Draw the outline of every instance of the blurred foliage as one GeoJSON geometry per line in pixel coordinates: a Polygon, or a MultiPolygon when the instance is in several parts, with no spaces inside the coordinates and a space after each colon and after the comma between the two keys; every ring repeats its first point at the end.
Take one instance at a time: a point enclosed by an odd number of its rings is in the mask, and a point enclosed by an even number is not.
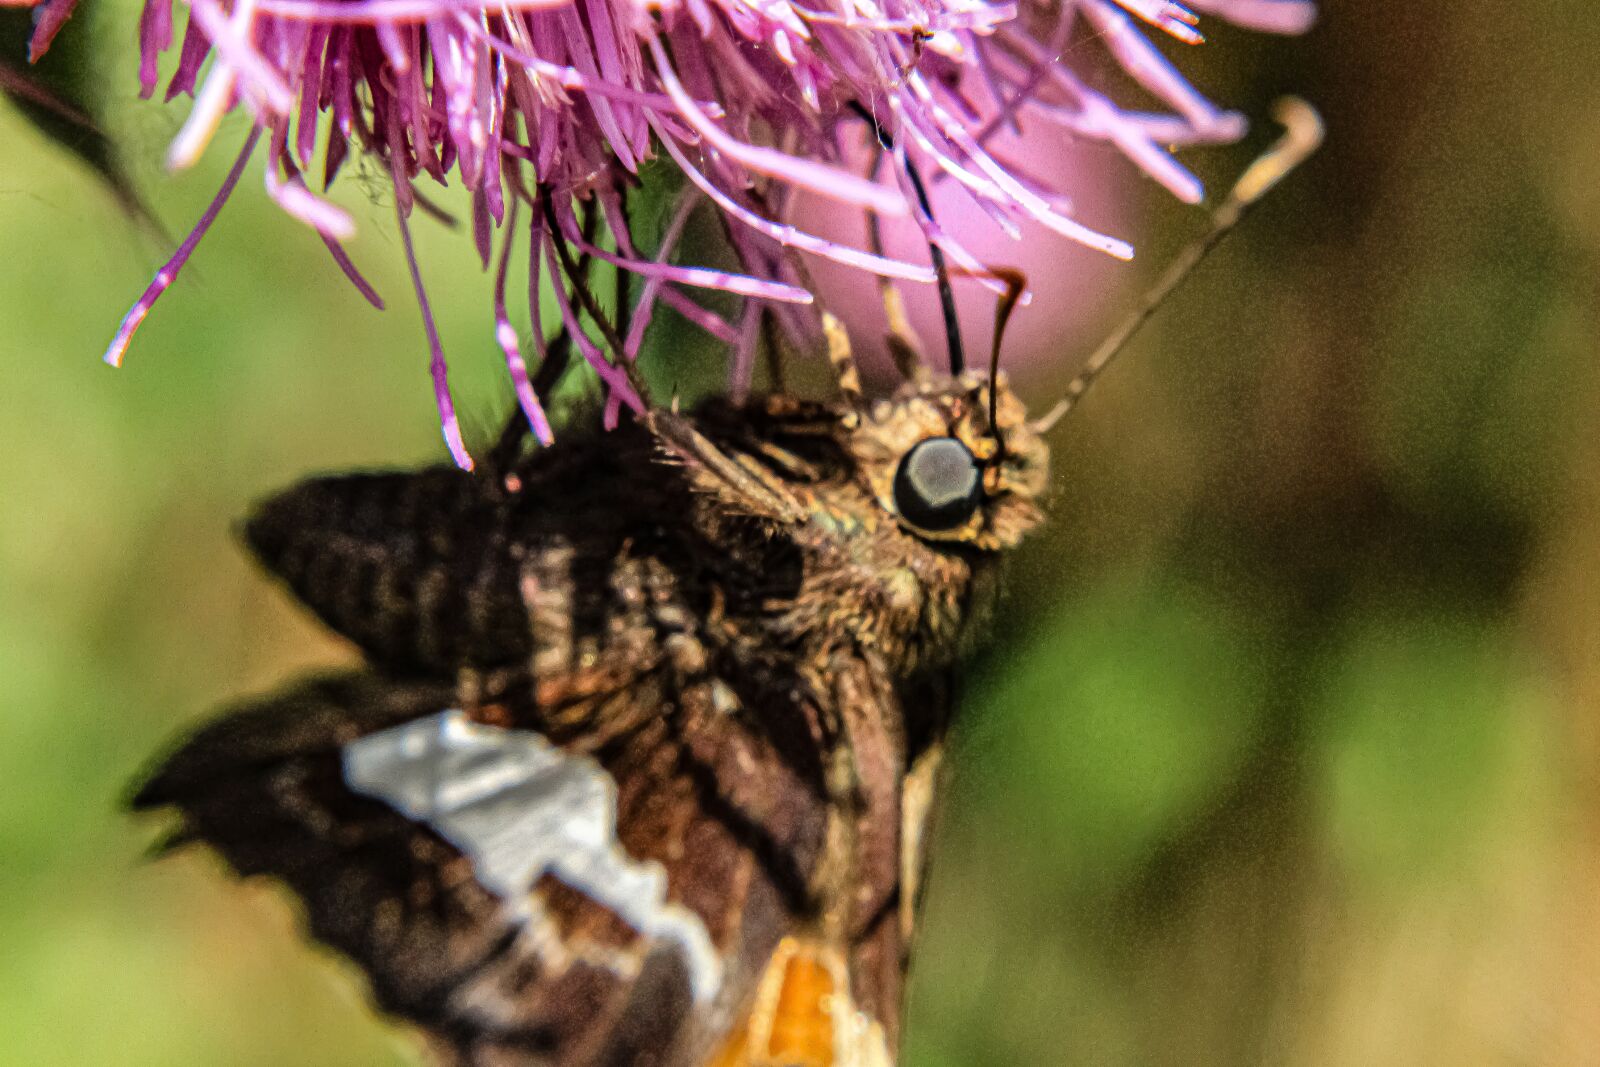
{"type": "MultiPolygon", "coordinates": [[[[1487,0],[1328,3],[1323,25],[1299,42],[1267,41],[1212,25],[1199,82],[1259,115],[1276,92],[1300,91],[1326,111],[1330,143],[1216,258],[1055,438],[1059,478],[1049,533],[1024,550],[995,652],[972,672],[911,1009],[908,1065],[1592,1064],[1600,1054],[1600,454],[1596,258],[1600,253],[1600,29],[1576,1],[1508,6],[1487,0]]],[[[247,567],[229,526],[253,499],[312,470],[440,459],[423,344],[379,182],[346,181],[337,193],[363,220],[353,254],[391,304],[383,315],[366,308],[308,233],[244,188],[114,373],[95,358],[167,248],[129,223],[91,175],[14,111],[0,116],[0,354],[7,396],[0,451],[0,676],[6,683],[0,726],[0,1060],[35,1065],[416,1063],[408,1039],[372,1018],[346,968],[303,946],[276,891],[230,883],[204,858],[141,863],[150,836],[117,812],[123,785],[165,740],[216,702],[349,657],[247,567]]],[[[463,236],[423,224],[417,234],[463,410],[484,441],[509,403],[489,329],[489,285],[463,236]]],[[[118,47],[96,62],[112,95],[96,105],[162,220],[177,232],[202,210],[243,127],[230,123],[200,173],[159,180],[154,167],[181,114],[136,101],[132,54],[118,47]]],[[[1198,223],[1151,190],[1135,189],[1146,273],[1198,223]]],[[[1219,182],[1244,156],[1221,151],[1196,159],[1219,182]]],[[[1039,375],[1020,386],[1042,400],[1060,383],[1039,375]]],[[[112,3],[101,26],[133,25],[112,3]]]]}

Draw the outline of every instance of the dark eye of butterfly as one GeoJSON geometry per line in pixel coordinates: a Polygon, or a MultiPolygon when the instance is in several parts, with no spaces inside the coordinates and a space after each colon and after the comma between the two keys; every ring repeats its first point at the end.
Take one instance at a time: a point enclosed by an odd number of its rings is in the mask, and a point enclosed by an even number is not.
{"type": "Polygon", "coordinates": [[[913,525],[929,531],[945,531],[961,526],[975,513],[982,499],[981,469],[971,451],[958,439],[946,436],[926,439],[917,444],[901,460],[894,479],[894,500],[901,516],[913,525]]]}

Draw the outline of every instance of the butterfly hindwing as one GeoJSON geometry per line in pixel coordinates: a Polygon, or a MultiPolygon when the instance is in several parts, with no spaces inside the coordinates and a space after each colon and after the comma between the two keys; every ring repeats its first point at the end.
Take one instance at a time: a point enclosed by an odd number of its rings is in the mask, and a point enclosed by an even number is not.
{"type": "MultiPolygon", "coordinates": [[[[302,900],[312,935],[350,957],[367,973],[379,1007],[419,1025],[436,1046],[461,1063],[699,1065],[750,1006],[758,983],[783,939],[811,927],[818,911],[815,880],[827,833],[828,806],[799,706],[796,730],[787,735],[745,729],[731,711],[687,692],[590,751],[555,744],[527,726],[539,713],[514,701],[463,710],[453,687],[362,673],[321,680],[227,714],[181,747],[139,791],[135,806],[179,809],[177,840],[208,843],[242,874],[282,879],[302,900]]],[[[635,679],[627,696],[661,699],[660,681],[635,679]]]]}

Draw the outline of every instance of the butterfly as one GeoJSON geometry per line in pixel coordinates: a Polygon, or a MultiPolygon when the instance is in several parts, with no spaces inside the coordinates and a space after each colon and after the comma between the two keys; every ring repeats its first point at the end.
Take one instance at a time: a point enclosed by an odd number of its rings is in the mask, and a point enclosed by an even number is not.
{"type": "Polygon", "coordinates": [[[1038,522],[1049,454],[1004,383],[928,375],[873,403],[852,392],[829,404],[775,396],[743,409],[715,401],[688,417],[661,412],[607,434],[569,435],[489,476],[449,468],[312,479],[265,503],[244,528],[254,554],[327,624],[362,648],[370,669],[308,684],[228,715],[186,743],[140,791],[135,805],[179,808],[179,839],[203,839],[243,874],[276,875],[303,897],[312,935],[354,958],[369,975],[380,1008],[418,1023],[458,1063],[891,1064],[937,771],[950,709],[950,670],[994,604],[998,558],[1038,522]]]}
{"type": "Polygon", "coordinates": [[[552,447],[527,451],[515,419],[486,465],[312,478],[264,502],[243,531],[253,554],[326,624],[360,648],[366,665],[233,708],[180,744],[136,792],[134,807],[177,810],[169,847],[204,843],[244,876],[273,876],[300,897],[310,934],[360,965],[379,1009],[415,1025],[443,1063],[491,1067],[893,1067],[959,662],[991,630],[1001,559],[1039,525],[1050,472],[1045,432],[1111,358],[1099,353],[1049,416],[1033,420],[1001,374],[937,373],[915,364],[889,396],[865,398],[841,328],[829,327],[837,397],[817,402],[779,393],[739,405],[713,398],[686,415],[658,407],[608,433],[569,431],[552,447]]]}

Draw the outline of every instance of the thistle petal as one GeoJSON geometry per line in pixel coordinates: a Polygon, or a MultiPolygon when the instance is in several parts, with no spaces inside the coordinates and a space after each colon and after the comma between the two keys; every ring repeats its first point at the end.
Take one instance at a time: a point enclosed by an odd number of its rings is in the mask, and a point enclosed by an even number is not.
{"type": "MultiPolygon", "coordinates": [[[[430,210],[418,183],[460,181],[470,198],[473,237],[494,284],[494,329],[520,401],[542,441],[549,434],[504,306],[515,197],[537,187],[557,205],[557,234],[530,214],[530,280],[550,264],[563,322],[609,392],[609,411],[639,404],[623,371],[640,347],[655,304],[665,301],[732,348],[730,383],[740,389],[749,377],[757,320],[770,312],[802,348],[820,336],[801,257],[818,257],[889,279],[930,284],[933,269],[831,240],[795,225],[786,212],[797,190],[857,215],[910,217],[951,262],[984,285],[983,266],[919,205],[912,174],[958,185],[1003,233],[1018,238],[1037,225],[1120,259],[1133,254],[1129,244],[1071,213],[1073,175],[1033,175],[991,151],[991,138],[1005,129],[1012,159],[1034,120],[1109,144],[1184,202],[1202,198],[1201,182],[1173,156],[1178,147],[1232,141],[1244,133],[1243,120],[1204,98],[1145,35],[1156,30],[1190,46],[1202,43],[1201,14],[1272,33],[1300,33],[1316,16],[1311,0],[761,0],[288,0],[186,0],[187,22],[165,96],[196,96],[168,156],[174,168],[190,165],[205,151],[224,115],[241,106],[270,138],[264,186],[285,211],[314,228],[364,297],[382,306],[339,246],[355,229],[350,214],[310,190],[300,176],[321,149],[328,182],[354,150],[375,158],[392,175],[404,242],[428,338],[432,376],[446,442],[459,463],[470,465],[453,413],[443,354],[405,222],[414,205],[430,210]],[[681,205],[658,248],[640,252],[612,201],[657,154],[675,162],[694,190],[724,216],[744,273],[675,262],[677,237],[689,209],[681,205]],[[582,314],[554,263],[557,239],[642,279],[621,353],[601,354],[581,328],[582,314]],[[1065,45],[1080,24],[1126,78],[1123,87],[1079,75],[1081,50],[1065,45]],[[696,304],[679,286],[707,288],[770,303],[730,321],[696,304]],[[580,237],[570,204],[597,197],[612,225],[609,244],[580,237]],[[854,162],[875,137],[894,147],[872,173],[860,174],[854,162]],[[1161,110],[1136,109],[1119,102],[1124,93],[1157,101],[1161,110]]],[[[217,199],[124,321],[106,357],[118,362],[139,322],[177,274],[238,179],[242,155],[217,199]]],[[[138,27],[140,89],[155,93],[159,57],[174,47],[172,0],[144,0],[138,27]]],[[[41,53],[71,13],[75,0],[38,0],[33,54],[41,53]]]]}

